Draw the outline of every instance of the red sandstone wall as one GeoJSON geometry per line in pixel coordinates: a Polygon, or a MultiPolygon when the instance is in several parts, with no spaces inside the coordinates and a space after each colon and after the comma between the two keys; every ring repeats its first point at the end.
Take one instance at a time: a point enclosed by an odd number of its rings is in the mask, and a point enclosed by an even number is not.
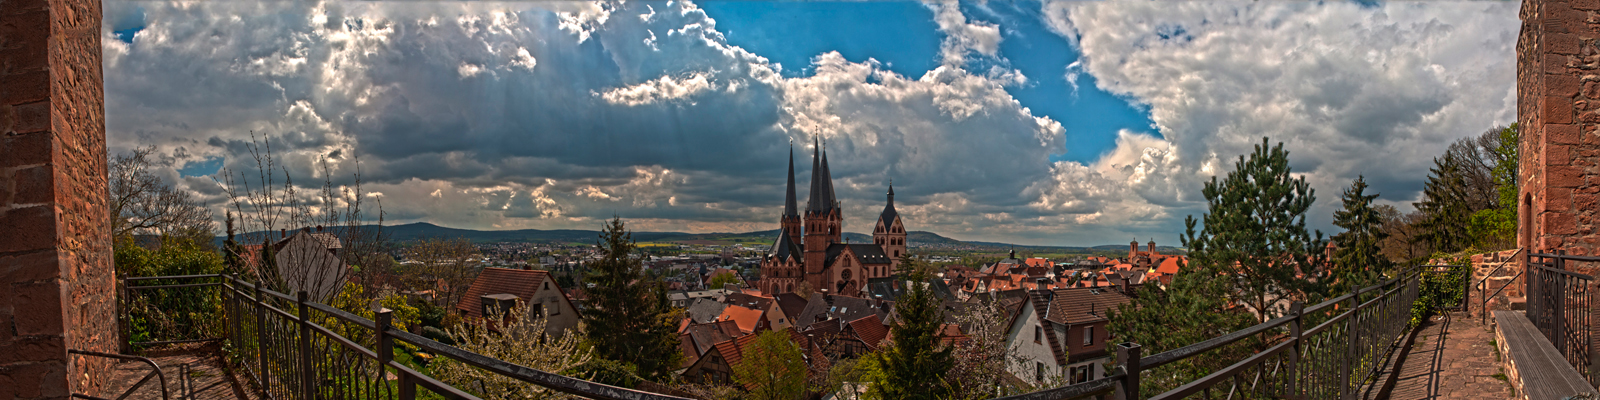
{"type": "Polygon", "coordinates": [[[0,0],[0,398],[63,398],[74,392],[99,396],[111,370],[109,361],[101,359],[66,355],[67,349],[116,352],[115,298],[108,219],[100,30],[101,12],[99,0],[0,0]]]}
{"type": "Polygon", "coordinates": [[[1595,236],[1596,212],[1600,205],[1600,135],[1595,130],[1600,127],[1600,51],[1595,42],[1600,36],[1600,0],[1525,0],[1520,14],[1523,24],[1517,47],[1519,123],[1522,127],[1521,176],[1526,209],[1521,244],[1536,250],[1563,249],[1572,254],[1600,254],[1600,237],[1595,236]]]}

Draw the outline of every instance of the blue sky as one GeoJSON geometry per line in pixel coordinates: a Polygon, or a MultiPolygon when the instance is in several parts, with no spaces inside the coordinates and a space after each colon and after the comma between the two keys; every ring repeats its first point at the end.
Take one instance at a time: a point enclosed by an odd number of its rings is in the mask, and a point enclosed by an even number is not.
{"type": "Polygon", "coordinates": [[[521,3],[363,2],[212,2],[106,2],[104,31],[107,128],[112,151],[156,145],[165,179],[202,199],[219,214],[231,205],[225,177],[255,171],[247,144],[266,137],[297,184],[352,185],[359,166],[364,196],[382,200],[387,223],[425,222],[474,229],[592,229],[615,214],[648,231],[735,232],[774,229],[781,209],[786,153],[794,142],[802,188],[806,183],[811,139],[826,139],[835,186],[846,211],[846,231],[868,231],[892,179],[898,209],[911,228],[963,239],[1035,244],[1100,245],[1137,237],[1175,245],[1184,217],[1204,211],[1200,187],[1265,137],[1285,143],[1295,167],[1319,194],[1310,224],[1327,232],[1340,190],[1363,174],[1387,204],[1409,211],[1433,157],[1452,141],[1515,120],[1513,49],[1518,25],[1515,3],[1005,2],[967,3],[873,2],[525,2],[521,3]],[[331,178],[314,167],[328,162],[331,178]]]}

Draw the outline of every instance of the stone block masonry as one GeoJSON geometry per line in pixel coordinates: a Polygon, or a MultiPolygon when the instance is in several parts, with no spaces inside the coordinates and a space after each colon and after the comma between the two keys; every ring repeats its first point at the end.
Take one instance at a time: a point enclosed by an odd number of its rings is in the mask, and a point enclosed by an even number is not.
{"type": "Polygon", "coordinates": [[[116,353],[118,339],[109,217],[100,34],[102,9],[99,0],[0,0],[0,399],[66,398],[73,393],[101,396],[112,369],[111,360],[67,355],[68,348],[116,353]]]}
{"type": "Polygon", "coordinates": [[[1517,48],[1518,121],[1521,129],[1519,180],[1521,184],[1518,246],[1534,252],[1545,252],[1560,249],[1576,255],[1600,255],[1600,242],[1596,230],[1600,223],[1600,156],[1600,0],[1524,0],[1519,14],[1522,22],[1517,48]]]}

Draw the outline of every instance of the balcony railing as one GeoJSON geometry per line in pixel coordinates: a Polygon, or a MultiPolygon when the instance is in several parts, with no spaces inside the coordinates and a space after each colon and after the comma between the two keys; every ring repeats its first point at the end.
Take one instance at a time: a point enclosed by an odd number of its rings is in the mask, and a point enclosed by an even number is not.
{"type": "MultiPolygon", "coordinates": [[[[156,338],[134,345],[229,339],[231,356],[267,399],[319,399],[326,398],[415,399],[419,387],[445,399],[477,399],[474,395],[425,375],[391,358],[395,340],[483,370],[559,392],[592,399],[644,400],[681,398],[611,386],[524,367],[449,346],[390,326],[390,312],[378,311],[375,322],[323,304],[307,301],[304,292],[293,297],[224,275],[143,278],[148,281],[162,280],[160,285],[125,286],[126,294],[145,291],[218,287],[210,299],[222,303],[221,337],[156,338]]],[[[1139,384],[1175,363],[1200,357],[1215,357],[1217,350],[1242,345],[1247,338],[1260,338],[1269,345],[1232,364],[1148,398],[1152,399],[1207,398],[1350,398],[1377,375],[1397,340],[1404,335],[1423,274],[1471,273],[1465,268],[1423,269],[1307,307],[1296,301],[1287,315],[1251,327],[1160,354],[1142,356],[1139,344],[1125,343],[1117,345],[1117,366],[1102,379],[1011,397],[1005,399],[1074,399],[1113,393],[1117,399],[1143,399],[1139,384]]]]}
{"type": "Polygon", "coordinates": [[[1527,284],[1528,306],[1526,314],[1529,320],[1591,385],[1596,385],[1600,378],[1600,352],[1596,352],[1592,342],[1594,326],[1594,292],[1590,289],[1596,285],[1593,276],[1569,270],[1569,264],[1577,262],[1600,262],[1600,257],[1565,255],[1562,250],[1554,254],[1538,253],[1530,255],[1527,284]]]}

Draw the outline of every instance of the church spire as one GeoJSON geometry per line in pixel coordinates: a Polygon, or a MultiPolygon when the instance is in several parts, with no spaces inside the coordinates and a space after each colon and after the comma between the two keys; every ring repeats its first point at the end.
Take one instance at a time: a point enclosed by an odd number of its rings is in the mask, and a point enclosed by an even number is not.
{"type": "Polygon", "coordinates": [[[822,150],[821,161],[822,175],[824,179],[822,183],[824,190],[824,196],[825,206],[824,210],[830,210],[837,207],[838,203],[836,198],[831,180],[831,172],[829,168],[827,154],[825,148],[822,150]]]}
{"type": "Polygon", "coordinates": [[[813,142],[813,162],[810,186],[808,194],[808,198],[807,213],[823,211],[824,209],[822,199],[821,179],[822,172],[820,150],[820,145],[818,140],[814,135],[813,142]]]}
{"type": "Polygon", "coordinates": [[[787,185],[785,209],[783,217],[795,217],[799,216],[796,197],[796,188],[794,168],[794,156],[791,142],[789,154],[789,165],[787,185]]]}

